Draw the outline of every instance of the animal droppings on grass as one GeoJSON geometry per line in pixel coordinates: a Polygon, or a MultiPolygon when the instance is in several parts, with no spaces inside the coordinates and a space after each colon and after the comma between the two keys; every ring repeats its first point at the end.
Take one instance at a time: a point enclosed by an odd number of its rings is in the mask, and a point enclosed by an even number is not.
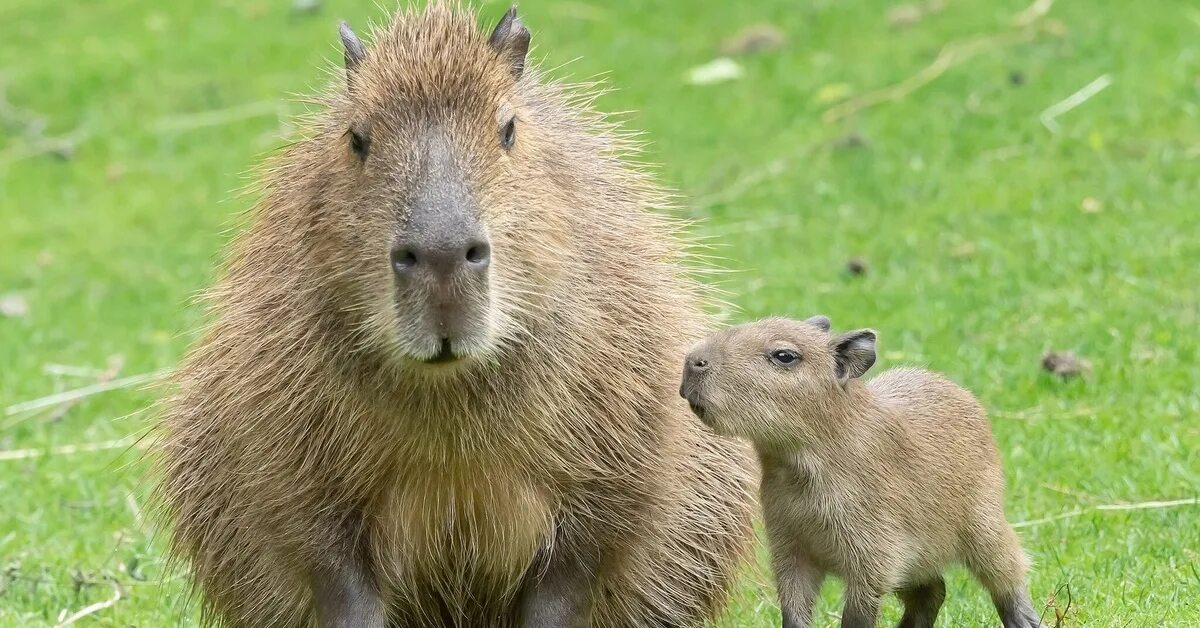
{"type": "Polygon", "coordinates": [[[840,150],[864,148],[869,146],[869,142],[860,132],[851,132],[842,136],[833,142],[832,147],[836,150],[840,150]]]}
{"type": "Polygon", "coordinates": [[[1079,376],[1091,371],[1092,367],[1090,362],[1069,351],[1051,351],[1044,354],[1041,360],[1042,369],[1060,377],[1065,380],[1079,376]]]}
{"type": "Polygon", "coordinates": [[[781,48],[786,40],[785,34],[776,26],[765,23],[760,23],[745,28],[722,42],[719,49],[722,55],[735,56],[761,53],[775,50],[781,48]]]}
{"type": "Polygon", "coordinates": [[[867,262],[862,257],[854,257],[847,261],[846,266],[846,271],[850,274],[856,276],[865,275],[869,269],[867,262]]]}
{"type": "Polygon", "coordinates": [[[1009,81],[1010,85],[1017,87],[1023,86],[1026,82],[1026,77],[1024,73],[1018,70],[1015,70],[1009,73],[1009,81]]]}
{"type": "Polygon", "coordinates": [[[29,311],[28,304],[25,298],[16,294],[11,294],[0,297],[0,315],[11,318],[25,317],[29,311]]]}

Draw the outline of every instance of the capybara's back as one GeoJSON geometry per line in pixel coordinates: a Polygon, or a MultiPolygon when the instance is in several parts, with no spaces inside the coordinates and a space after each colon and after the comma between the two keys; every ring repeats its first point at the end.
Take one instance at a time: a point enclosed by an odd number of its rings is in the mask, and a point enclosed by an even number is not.
{"type": "Polygon", "coordinates": [[[161,426],[161,499],[173,532],[173,555],[189,567],[208,623],[236,626],[581,624],[604,626],[698,625],[720,612],[751,533],[751,466],[742,448],[704,432],[675,393],[677,364],[708,325],[700,291],[682,266],[683,247],[653,181],[623,161],[628,144],[567,90],[548,83],[525,61],[530,35],[511,10],[488,37],[467,12],[436,6],[398,16],[366,46],[343,25],[347,81],[332,92],[304,138],[286,148],[264,173],[261,199],[210,299],[211,324],[180,369],[161,426]]]}
{"type": "Polygon", "coordinates": [[[903,421],[910,436],[911,455],[922,461],[920,468],[910,470],[918,479],[930,486],[946,486],[946,494],[938,497],[944,503],[953,502],[957,498],[997,509],[1002,518],[1002,490],[1004,483],[1001,461],[985,410],[973,394],[940,374],[918,368],[900,367],[888,370],[867,381],[866,385],[880,405],[903,421]]]}

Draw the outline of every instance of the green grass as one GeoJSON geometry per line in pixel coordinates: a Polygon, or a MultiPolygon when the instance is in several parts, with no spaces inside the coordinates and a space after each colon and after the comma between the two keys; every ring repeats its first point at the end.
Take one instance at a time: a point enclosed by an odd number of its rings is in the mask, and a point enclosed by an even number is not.
{"type": "MultiPolygon", "coordinates": [[[[871,325],[881,331],[881,367],[910,362],[940,370],[977,392],[992,412],[1009,479],[1008,508],[1012,521],[1031,520],[1083,508],[1081,515],[1020,529],[1036,565],[1031,584],[1035,600],[1069,610],[1065,625],[1200,625],[1200,505],[1128,511],[1092,511],[1099,504],[1194,498],[1200,491],[1200,373],[1197,344],[1200,291],[1200,9],[1175,0],[1058,2],[1034,39],[983,51],[914,93],[829,125],[820,116],[840,91],[852,97],[914,75],[954,39],[1008,31],[1021,0],[950,0],[944,10],[905,30],[890,27],[885,0],[773,0],[754,3],[527,0],[521,10],[534,31],[535,55],[577,79],[604,73],[618,91],[600,100],[606,110],[633,110],[630,126],[647,131],[664,179],[694,200],[691,211],[733,272],[721,282],[741,309],[734,318],[827,313],[839,327],[871,325]],[[776,23],[789,37],[782,50],[742,59],[746,75],[728,84],[690,87],[682,78],[688,68],[712,60],[719,40],[746,24],[776,23]],[[1047,349],[1074,349],[1095,363],[1090,377],[1063,383],[1039,371],[1039,356],[1047,349]],[[1057,135],[1038,122],[1041,111],[1106,73],[1113,85],[1061,118],[1057,135]],[[869,261],[869,273],[855,278],[842,269],[852,255],[869,261]],[[1081,210],[1089,197],[1101,211],[1081,210]]],[[[188,344],[201,315],[189,299],[210,281],[233,218],[253,201],[236,195],[248,170],[288,132],[288,94],[310,91],[327,79],[321,70],[337,60],[335,19],[381,19],[372,2],[328,2],[316,15],[296,15],[288,2],[167,3],[132,0],[72,5],[38,0],[0,0],[0,82],[9,103],[0,114],[0,293],[24,297],[28,315],[0,319],[0,408],[94,381],[87,377],[47,374],[47,363],[102,368],[113,354],[124,358],[123,375],[173,366],[188,344]],[[32,152],[50,136],[79,139],[70,159],[32,152]],[[262,113],[204,124],[189,115],[248,105],[262,113]]],[[[122,589],[121,600],[80,624],[170,626],[195,620],[179,603],[187,583],[163,572],[162,548],[134,511],[148,508],[144,465],[135,451],[119,449],[0,460],[0,625],[44,625],[122,589]]],[[[53,422],[46,413],[0,417],[0,451],[118,440],[144,431],[152,392],[129,389],[90,397],[53,422]]],[[[981,589],[956,570],[940,626],[995,625],[981,589]]],[[[768,626],[779,622],[767,575],[749,576],[731,612],[735,625],[768,626]]],[[[832,582],[818,611],[818,623],[833,623],[839,590],[832,582]]],[[[489,23],[505,8],[495,1],[482,7],[489,23]]]]}

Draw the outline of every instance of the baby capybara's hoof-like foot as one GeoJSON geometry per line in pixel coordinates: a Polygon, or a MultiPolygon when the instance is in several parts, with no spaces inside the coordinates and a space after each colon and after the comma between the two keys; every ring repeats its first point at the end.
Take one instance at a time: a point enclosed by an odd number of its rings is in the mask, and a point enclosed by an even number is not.
{"type": "Polygon", "coordinates": [[[1040,628],[1043,624],[1039,615],[1033,608],[1029,599],[1025,597],[1006,604],[998,604],[1000,617],[1004,628],[1040,628]]]}

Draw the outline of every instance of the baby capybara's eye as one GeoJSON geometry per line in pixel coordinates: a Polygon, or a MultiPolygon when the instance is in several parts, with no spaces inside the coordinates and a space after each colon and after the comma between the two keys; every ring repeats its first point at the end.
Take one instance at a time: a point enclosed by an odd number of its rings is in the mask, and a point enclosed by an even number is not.
{"type": "Polygon", "coordinates": [[[773,351],[770,355],[771,360],[777,364],[785,366],[790,365],[800,360],[800,356],[794,351],[783,349],[773,351]]]}
{"type": "Polygon", "coordinates": [[[505,125],[501,128],[500,139],[501,147],[507,151],[512,147],[515,141],[515,117],[509,119],[505,125]]]}

